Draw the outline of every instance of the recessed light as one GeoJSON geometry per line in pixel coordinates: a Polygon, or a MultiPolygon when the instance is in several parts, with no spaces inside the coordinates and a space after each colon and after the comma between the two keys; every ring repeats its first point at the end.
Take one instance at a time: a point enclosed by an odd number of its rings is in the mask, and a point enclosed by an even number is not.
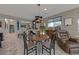
{"type": "Polygon", "coordinates": [[[44,8],[45,12],[47,9],[48,8],[44,8]]]}

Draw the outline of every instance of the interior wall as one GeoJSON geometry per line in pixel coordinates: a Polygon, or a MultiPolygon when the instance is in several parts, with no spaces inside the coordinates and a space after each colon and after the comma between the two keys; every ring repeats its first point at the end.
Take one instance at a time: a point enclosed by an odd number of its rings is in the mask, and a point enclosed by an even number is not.
{"type": "MultiPolygon", "coordinates": [[[[5,18],[1,18],[0,19],[1,23],[2,21],[2,27],[0,27],[0,33],[3,33],[3,37],[4,35],[3,39],[6,39],[6,35],[8,34],[12,35],[10,34],[16,34],[17,36],[18,33],[22,33],[23,31],[22,32],[21,28],[20,24],[21,26],[21,21],[23,21],[24,20],[22,20],[10,19],[6,18],[7,19],[6,28],[5,27],[5,18]],[[15,32],[14,33],[10,33],[9,31],[9,27],[10,25],[14,25],[15,32]],[[19,30],[17,30],[17,21],[19,21],[19,30]]],[[[24,21],[24,22],[28,22],[26,21],[24,21]]],[[[24,24],[28,25],[26,23],[24,24]]]]}
{"type": "Polygon", "coordinates": [[[61,29],[69,31],[69,32],[71,35],[72,36],[79,36],[79,27],[78,23],[79,15],[79,8],[75,8],[77,9],[70,10],[62,13],[57,14],[53,16],[51,16],[47,18],[48,20],[55,17],[62,16],[62,20],[61,29]],[[65,26],[64,24],[65,22],[63,21],[67,18],[71,18],[70,17],[72,18],[72,25],[70,26],[65,26]]]}

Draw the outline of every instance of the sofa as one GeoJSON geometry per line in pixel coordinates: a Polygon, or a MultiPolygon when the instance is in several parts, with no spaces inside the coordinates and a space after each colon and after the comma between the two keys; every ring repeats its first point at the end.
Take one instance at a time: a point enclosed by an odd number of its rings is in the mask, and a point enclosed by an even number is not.
{"type": "Polygon", "coordinates": [[[79,39],[77,38],[72,38],[66,30],[59,30],[61,31],[57,31],[57,42],[60,48],[64,50],[66,53],[71,54],[79,54],[79,39]]]}

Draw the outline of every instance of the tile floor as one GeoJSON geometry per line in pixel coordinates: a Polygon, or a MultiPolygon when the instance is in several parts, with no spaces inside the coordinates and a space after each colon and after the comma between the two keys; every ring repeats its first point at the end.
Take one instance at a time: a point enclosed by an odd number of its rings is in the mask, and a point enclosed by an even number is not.
{"type": "Polygon", "coordinates": [[[55,44],[55,55],[69,55],[63,51],[58,45],[56,41],[55,44]]]}
{"type": "MultiPolygon", "coordinates": [[[[0,48],[0,55],[23,55],[23,47],[24,49],[23,44],[22,38],[18,39],[16,34],[7,34],[5,38],[6,38],[2,43],[3,48],[0,48]]],[[[55,44],[55,54],[58,55],[69,55],[63,51],[57,44],[56,42],[55,44]]],[[[39,46],[37,48],[38,53],[40,53],[39,55],[50,55],[45,51],[44,50],[44,54],[41,53],[41,51],[42,47],[41,49],[41,44],[36,44],[39,46]],[[40,50],[39,52],[38,50],[39,48],[40,50]]],[[[34,55],[34,52],[30,54],[30,55],[34,55]]],[[[51,52],[53,56],[53,49],[51,52]]]]}

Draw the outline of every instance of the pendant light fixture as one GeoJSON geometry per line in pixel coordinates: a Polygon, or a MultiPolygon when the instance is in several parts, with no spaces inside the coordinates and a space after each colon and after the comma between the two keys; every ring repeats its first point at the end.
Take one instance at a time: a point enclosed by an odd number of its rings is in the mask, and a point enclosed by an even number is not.
{"type": "Polygon", "coordinates": [[[40,4],[37,4],[38,10],[38,16],[35,16],[35,18],[32,23],[32,28],[35,29],[44,29],[45,28],[44,23],[43,17],[41,16],[40,11],[41,11],[40,8],[40,4]]]}
{"type": "Polygon", "coordinates": [[[35,16],[35,20],[33,20],[34,22],[39,23],[42,21],[42,16],[40,16],[40,4],[37,4],[38,8],[38,16],[35,16]]]}

